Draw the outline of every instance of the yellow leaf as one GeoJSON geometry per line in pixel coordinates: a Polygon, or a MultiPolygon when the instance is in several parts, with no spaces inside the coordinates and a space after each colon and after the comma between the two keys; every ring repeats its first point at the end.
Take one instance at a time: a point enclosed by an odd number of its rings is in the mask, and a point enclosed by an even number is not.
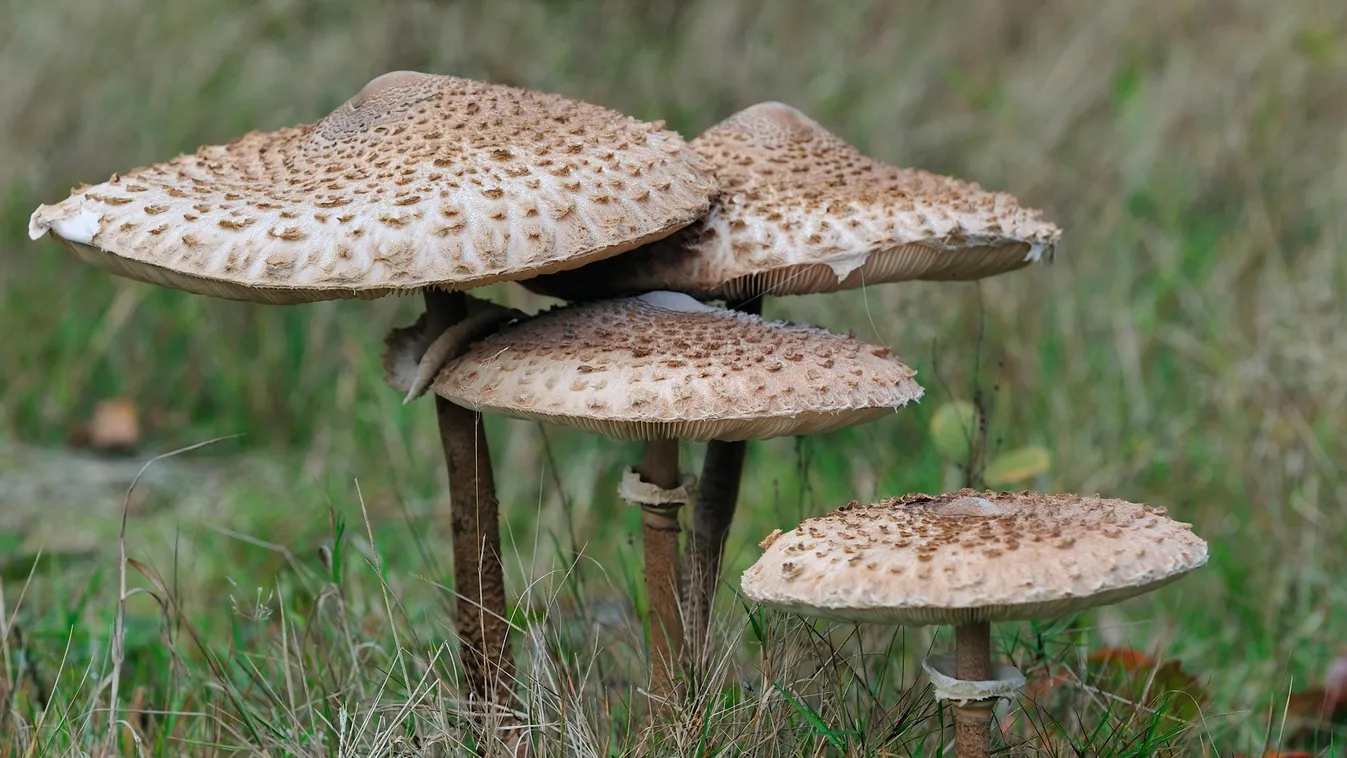
{"type": "Polygon", "coordinates": [[[1038,446],[1026,446],[1007,452],[999,456],[988,465],[984,475],[984,480],[988,486],[1001,486],[1020,482],[1046,473],[1051,465],[1051,456],[1047,450],[1038,446]]]}

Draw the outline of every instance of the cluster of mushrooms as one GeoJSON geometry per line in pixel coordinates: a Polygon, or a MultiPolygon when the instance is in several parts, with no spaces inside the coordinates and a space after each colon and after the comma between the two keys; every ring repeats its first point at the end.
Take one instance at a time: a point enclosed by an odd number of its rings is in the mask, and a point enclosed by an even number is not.
{"type": "MultiPolygon", "coordinates": [[[[386,378],[409,401],[433,392],[448,474],[459,636],[468,693],[490,702],[507,699],[512,675],[496,496],[480,412],[566,425],[617,439],[644,441],[643,458],[623,474],[618,495],[642,509],[652,679],[666,682],[705,646],[724,544],[737,503],[746,441],[824,432],[872,421],[922,397],[913,370],[884,348],[816,328],[761,319],[764,296],[832,292],[907,280],[972,280],[1010,271],[1051,255],[1061,232],[1009,196],[950,178],[873,161],[791,106],[768,101],[739,111],[687,143],[675,132],[590,104],[548,94],[447,76],[395,71],[378,77],[319,122],[240,138],[76,189],[66,201],[38,208],[29,225],[33,240],[49,234],[80,258],[122,276],[215,297],[280,305],[421,291],[426,309],[416,324],[389,334],[382,354],[386,378]],[[572,303],[531,316],[464,294],[474,287],[508,280],[572,303]],[[679,441],[708,442],[700,478],[680,469],[679,441]],[[680,545],[680,509],[694,507],[686,545],[680,545]]],[[[1023,684],[1019,672],[990,658],[990,621],[1048,617],[1137,595],[1205,563],[1206,544],[1155,508],[1096,497],[964,492],[851,505],[764,540],[765,555],[742,578],[742,591],[753,600],[808,615],[885,623],[956,625],[956,654],[925,662],[938,697],[956,702],[959,755],[986,755],[990,704],[1023,684]]]]}

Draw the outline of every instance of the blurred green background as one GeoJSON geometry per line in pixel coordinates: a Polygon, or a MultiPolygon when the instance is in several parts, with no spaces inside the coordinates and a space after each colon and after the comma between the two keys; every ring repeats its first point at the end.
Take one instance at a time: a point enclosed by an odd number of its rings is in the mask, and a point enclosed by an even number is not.
{"type": "MultiPolygon", "coordinates": [[[[246,434],[156,468],[132,507],[127,550],[161,565],[181,559],[183,580],[202,613],[227,612],[238,587],[270,586],[291,555],[308,562],[328,532],[328,506],[359,519],[360,496],[386,544],[419,544],[421,560],[448,561],[447,541],[434,521],[444,481],[430,402],[406,406],[382,381],[377,360],[384,331],[416,318],[418,298],[273,307],[215,301],[116,279],[78,263],[52,241],[29,242],[25,222],[39,203],[59,201],[71,187],[247,132],[316,120],[382,71],[409,68],[549,90],[666,123],[689,137],[743,106],[774,98],[798,106],[875,158],[961,177],[1015,195],[1066,230],[1055,261],[978,283],[886,285],[844,295],[770,299],[767,316],[806,320],[892,347],[917,369],[928,399],[866,428],[751,446],[742,510],[728,549],[731,572],[749,565],[765,532],[847,502],[960,484],[930,442],[931,413],[944,402],[988,393],[993,451],[1034,443],[1051,451],[1051,469],[1024,486],[1116,496],[1164,505],[1211,542],[1211,565],[1189,579],[1100,616],[1101,638],[1179,656],[1218,692],[1212,719],[1259,718],[1290,688],[1316,681],[1347,640],[1347,490],[1343,476],[1347,376],[1347,4],[1294,0],[936,1],[674,0],[669,2],[350,0],[0,0],[0,406],[0,530],[11,559],[42,549],[59,558],[23,608],[59,655],[72,619],[99,631],[111,614],[103,557],[114,555],[123,488],[146,457],[219,435],[246,434]],[[144,418],[144,441],[133,461],[109,461],[65,444],[100,400],[130,398],[144,418]]],[[[489,419],[513,554],[512,588],[580,549],[599,566],[631,566],[636,517],[612,495],[620,467],[638,450],[563,430],[489,419]]],[[[513,286],[490,289],[491,297],[532,309],[547,302],[513,286]]]]}

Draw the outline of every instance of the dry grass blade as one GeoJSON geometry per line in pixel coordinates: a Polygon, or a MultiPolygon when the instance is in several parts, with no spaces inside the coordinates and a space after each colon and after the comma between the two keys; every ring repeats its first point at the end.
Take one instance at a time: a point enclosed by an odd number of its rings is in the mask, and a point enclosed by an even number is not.
{"type": "MultiPolygon", "coordinates": [[[[128,594],[126,569],[131,563],[126,551],[126,532],[130,509],[131,495],[141,478],[155,463],[221,442],[242,437],[242,433],[213,438],[155,456],[146,462],[128,487],[123,504],[118,541],[118,570],[119,588],[110,651],[112,666],[109,676],[110,693],[108,703],[108,732],[105,750],[112,753],[116,748],[116,734],[119,723],[117,711],[121,674],[125,656],[125,611],[128,594]]],[[[168,597],[167,589],[161,584],[161,592],[168,597]]]]}

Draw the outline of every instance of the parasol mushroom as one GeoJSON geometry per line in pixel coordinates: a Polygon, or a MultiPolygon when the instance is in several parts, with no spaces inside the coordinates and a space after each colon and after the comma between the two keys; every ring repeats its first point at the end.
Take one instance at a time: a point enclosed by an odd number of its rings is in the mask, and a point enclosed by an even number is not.
{"type": "MultiPolygon", "coordinates": [[[[722,190],[706,218],[674,235],[636,251],[577,270],[538,278],[525,285],[542,293],[569,299],[611,297],[653,289],[675,290],[706,299],[724,299],[732,307],[760,314],[764,295],[827,293],[879,283],[926,279],[971,280],[1016,269],[1053,254],[1061,231],[1007,194],[985,191],[977,185],[919,170],[887,165],[868,157],[795,108],[778,102],[763,102],[740,111],[702,133],[690,143],[711,163],[722,190]]],[[[724,545],[736,505],[745,451],[744,442],[713,442],[707,448],[690,545],[688,600],[692,627],[706,633],[724,545]]]]}
{"type": "MultiPolygon", "coordinates": [[[[283,304],[423,291],[427,308],[420,326],[435,336],[468,314],[462,290],[495,282],[519,280],[612,256],[672,233],[705,213],[713,186],[704,162],[677,134],[600,107],[548,94],[453,77],[398,70],[378,77],[317,123],[257,133],[79,188],[63,202],[37,208],[28,227],[33,240],[49,233],[80,258],[118,275],[210,296],[264,303],[283,304]]],[[[493,698],[491,666],[510,669],[494,487],[485,437],[475,412],[437,401],[437,415],[449,473],[456,590],[463,596],[456,613],[470,693],[493,698]]]]}
{"type": "Polygon", "coordinates": [[[995,699],[1010,695],[1025,683],[1015,667],[991,660],[990,623],[1013,620],[1049,619],[1131,598],[1157,589],[1206,564],[1208,547],[1186,524],[1166,518],[1164,509],[1094,496],[962,491],[938,496],[915,494],[867,505],[853,503],[822,517],[808,519],[789,532],[776,531],[763,541],[764,555],[742,576],[741,589],[752,601],[804,615],[845,621],[908,625],[954,624],[955,654],[929,657],[923,664],[939,699],[956,702],[956,751],[959,758],[985,758],[988,754],[988,726],[995,699]]]}
{"type": "MultiPolygon", "coordinates": [[[[618,493],[642,507],[645,574],[650,609],[652,679],[667,680],[669,666],[678,658],[682,639],[677,593],[678,511],[692,493],[696,479],[678,472],[678,441],[758,439],[823,432],[874,420],[922,396],[912,370],[881,348],[811,327],[766,321],[756,316],[706,305],[679,293],[653,292],[638,297],[565,306],[508,326],[474,344],[436,375],[430,389],[442,398],[475,410],[564,425],[618,439],[645,441],[643,463],[625,473],[618,493]]],[[[397,330],[388,338],[385,365],[390,385],[408,389],[417,374],[415,330],[397,330]]]]}

